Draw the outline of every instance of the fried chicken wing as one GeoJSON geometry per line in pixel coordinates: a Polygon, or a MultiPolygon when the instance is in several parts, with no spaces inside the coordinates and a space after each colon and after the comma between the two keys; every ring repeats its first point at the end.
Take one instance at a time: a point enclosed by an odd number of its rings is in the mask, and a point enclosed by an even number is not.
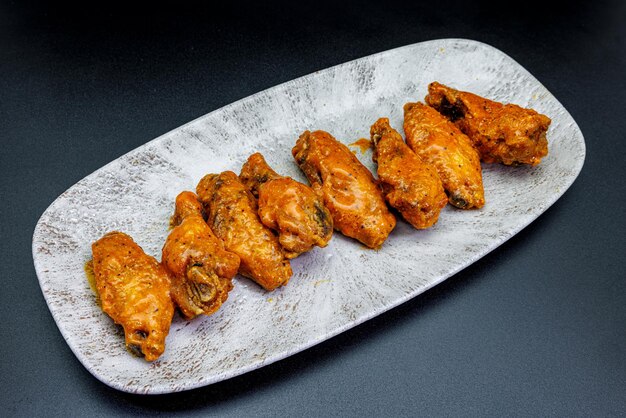
{"type": "Polygon", "coordinates": [[[531,109],[527,109],[513,104],[504,104],[486,99],[474,94],[453,89],[434,81],[428,88],[429,93],[425,99],[427,104],[436,109],[459,127],[472,141],[484,162],[491,163],[502,163],[506,165],[518,165],[522,164],[537,165],[548,152],[546,133],[551,122],[550,118],[531,109]]]}
{"type": "Polygon", "coordinates": [[[311,188],[288,177],[281,176],[270,167],[260,153],[252,154],[243,166],[239,177],[242,181],[258,199],[258,213],[262,223],[279,234],[279,242],[286,251],[286,258],[294,258],[303,253],[311,250],[314,246],[325,247],[332,236],[333,228],[332,218],[329,211],[324,205],[322,200],[311,188]]]}
{"type": "Polygon", "coordinates": [[[100,297],[102,310],[111,317],[113,321],[124,328],[126,347],[136,355],[143,356],[148,361],[154,361],[164,352],[166,335],[168,335],[174,311],[174,307],[170,295],[170,279],[167,272],[155,258],[145,254],[140,246],[135,243],[131,237],[121,232],[110,232],[92,244],[93,266],[97,291],[100,297]]]}
{"type": "Polygon", "coordinates": [[[434,167],[420,159],[407,145],[403,140],[400,134],[391,127],[387,118],[381,118],[373,124],[370,131],[375,150],[373,158],[378,165],[377,173],[383,186],[385,197],[391,206],[397,209],[410,224],[418,229],[425,229],[437,222],[441,210],[446,204],[448,200],[441,181],[434,167]]]}
{"type": "Polygon", "coordinates": [[[162,250],[162,263],[166,269],[170,271],[172,277],[171,292],[172,298],[185,318],[190,319],[201,314],[209,315],[217,311],[228,296],[229,291],[233,288],[232,279],[237,273],[240,261],[237,255],[224,249],[224,245],[213,233],[203,218],[203,207],[194,193],[186,191],[179,194],[176,199],[175,213],[172,219],[174,226],[165,243],[162,250]]]}
{"type": "Polygon", "coordinates": [[[227,171],[220,174],[210,174],[201,179],[197,187],[197,193],[200,200],[203,204],[207,215],[207,223],[217,237],[223,241],[225,249],[238,255],[241,261],[238,273],[250,278],[267,290],[272,290],[287,283],[292,274],[290,263],[286,258],[276,236],[260,222],[257,212],[257,206],[255,198],[234,172],[227,171]]]}
{"type": "Polygon", "coordinates": [[[449,202],[456,207],[463,209],[479,208],[484,205],[484,192],[479,154],[473,146],[471,140],[452,123],[433,108],[419,102],[404,104],[404,129],[408,146],[425,162],[435,167],[439,176],[448,195],[449,202]]]}
{"type": "Polygon", "coordinates": [[[331,213],[335,228],[345,235],[356,239],[371,248],[379,248],[396,225],[395,217],[390,213],[385,203],[381,190],[369,170],[363,166],[349,148],[324,131],[305,132],[299,138],[292,152],[297,163],[309,180],[314,190],[323,197],[324,203],[331,213]]]}

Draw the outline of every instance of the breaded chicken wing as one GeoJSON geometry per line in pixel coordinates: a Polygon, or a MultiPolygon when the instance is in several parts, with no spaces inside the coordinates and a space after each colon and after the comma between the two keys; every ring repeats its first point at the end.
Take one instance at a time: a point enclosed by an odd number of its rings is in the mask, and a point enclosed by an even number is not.
{"type": "Polygon", "coordinates": [[[203,219],[203,207],[194,193],[186,191],[179,194],[176,199],[176,207],[172,222],[174,226],[165,243],[162,250],[162,263],[166,269],[170,271],[172,277],[171,292],[172,298],[185,318],[190,319],[201,314],[209,315],[217,311],[228,296],[228,292],[233,288],[232,279],[237,273],[240,261],[236,254],[226,251],[222,242],[216,237],[203,219]]]}
{"type": "Polygon", "coordinates": [[[473,146],[471,140],[452,123],[434,109],[420,102],[416,103],[408,103],[404,105],[404,129],[408,146],[425,162],[435,167],[439,176],[448,195],[449,202],[456,207],[463,209],[479,208],[484,205],[484,192],[479,154],[473,146]]]}
{"type": "Polygon", "coordinates": [[[456,90],[434,81],[428,86],[429,93],[425,99],[427,104],[436,109],[459,127],[472,141],[484,162],[491,163],[502,163],[506,165],[518,165],[522,164],[537,165],[548,152],[546,133],[551,122],[550,118],[531,109],[527,109],[513,104],[504,104],[486,99],[471,93],[456,90]]]}
{"type": "Polygon", "coordinates": [[[356,239],[371,248],[379,248],[396,225],[395,217],[390,213],[385,203],[381,190],[369,170],[363,166],[349,148],[324,131],[305,132],[299,138],[292,152],[297,163],[309,180],[314,190],[323,197],[324,203],[331,213],[335,228],[345,235],[356,239]]]}
{"type": "Polygon", "coordinates": [[[441,181],[435,168],[429,164],[422,161],[407,145],[403,140],[400,134],[391,127],[387,118],[381,118],[373,124],[370,131],[375,150],[373,158],[378,165],[378,176],[382,184],[385,197],[391,206],[397,209],[410,224],[418,229],[425,229],[437,222],[441,210],[446,204],[448,200],[441,181]]]}
{"type": "Polygon", "coordinates": [[[252,154],[243,166],[239,177],[242,181],[258,199],[258,213],[261,220],[264,225],[276,231],[279,235],[279,241],[284,249],[287,258],[294,258],[301,254],[310,250],[316,245],[320,247],[325,247],[332,236],[333,226],[332,218],[329,211],[324,205],[322,200],[311,188],[288,177],[281,176],[270,167],[260,153],[252,154]]]}
{"type": "Polygon", "coordinates": [[[220,174],[210,174],[201,179],[197,187],[197,194],[205,209],[207,217],[207,223],[217,237],[223,241],[225,249],[238,255],[241,261],[238,273],[250,278],[267,290],[272,290],[287,283],[292,274],[290,263],[286,258],[276,236],[260,222],[257,212],[257,206],[255,198],[234,172],[227,171],[220,174]]]}
{"type": "Polygon", "coordinates": [[[129,351],[150,361],[154,361],[164,352],[166,335],[168,335],[174,311],[174,307],[170,295],[170,279],[167,272],[155,258],[145,254],[140,246],[135,243],[131,237],[121,232],[110,232],[92,244],[93,266],[97,291],[100,297],[102,310],[111,317],[113,321],[124,328],[126,345],[129,351]]]}

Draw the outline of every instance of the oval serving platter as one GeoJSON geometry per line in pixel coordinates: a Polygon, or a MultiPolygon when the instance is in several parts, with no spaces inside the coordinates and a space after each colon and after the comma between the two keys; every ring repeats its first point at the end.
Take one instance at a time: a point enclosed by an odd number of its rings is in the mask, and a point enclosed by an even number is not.
{"type": "MultiPolygon", "coordinates": [[[[186,390],[214,383],[283,359],[342,332],[416,296],[484,256],[525,227],[554,203],[576,179],[585,159],[585,143],[580,129],[565,108],[527,71],[503,52],[480,42],[458,39],[445,39],[419,43],[368,56],[279,85],[216,110],[139,147],[83,179],[61,195],[41,216],[33,235],[33,257],[42,292],[61,333],[76,356],[92,374],[107,385],[126,392],[157,394],[186,390]],[[234,281],[235,287],[225,304],[214,316],[185,321],[175,314],[164,355],[153,364],[132,356],[124,348],[123,332],[100,310],[84,273],[84,263],[91,258],[90,244],[110,230],[121,230],[131,235],[146,252],[160,259],[176,194],[183,190],[193,190],[203,174],[228,170],[237,172],[250,153],[260,151],[278,172],[306,182],[289,153],[302,130],[324,129],[347,144],[369,135],[369,127],[378,117],[389,116],[392,126],[402,132],[402,107],[405,102],[423,100],[429,83],[434,80],[496,100],[533,108],[553,119],[548,135],[549,154],[538,167],[510,167],[483,164],[486,205],[481,210],[463,211],[446,206],[434,228],[418,232],[402,220],[379,251],[370,250],[337,232],[328,247],[301,256],[292,262],[294,274],[288,286],[269,293],[239,275],[234,281]]],[[[363,164],[374,170],[370,155],[354,149],[363,164]]]]}

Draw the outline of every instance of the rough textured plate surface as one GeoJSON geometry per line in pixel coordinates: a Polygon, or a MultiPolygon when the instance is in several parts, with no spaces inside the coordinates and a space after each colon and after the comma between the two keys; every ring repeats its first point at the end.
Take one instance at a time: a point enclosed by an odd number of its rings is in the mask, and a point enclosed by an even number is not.
{"type": "MultiPolygon", "coordinates": [[[[233,103],[166,134],[125,155],[83,179],[60,196],[41,216],[33,237],[33,256],[42,291],[61,333],[84,366],[101,381],[122,391],[157,394],[185,390],[217,382],[272,363],[338,334],[421,293],[487,254],[534,220],[563,194],[581,170],[585,154],[584,137],[568,112],[533,76],[508,56],[493,47],[471,40],[447,39],[420,43],[376,54],[303,77],[233,103]],[[299,134],[306,129],[325,129],[346,144],[369,135],[369,127],[378,117],[388,116],[396,129],[402,129],[402,105],[408,101],[423,100],[428,83],[435,80],[497,100],[533,108],[553,118],[549,133],[549,154],[537,168],[484,165],[485,208],[475,211],[462,211],[446,206],[434,228],[420,232],[401,221],[380,251],[369,250],[337,233],[327,248],[315,250],[292,261],[294,275],[287,287],[268,293],[239,275],[228,300],[217,314],[187,322],[175,315],[164,356],[151,364],[130,355],[124,348],[123,334],[98,307],[82,267],[91,256],[90,244],[109,230],[121,230],[130,234],[150,254],[159,258],[176,194],[185,189],[192,189],[206,172],[237,171],[252,152],[260,151],[278,172],[305,181],[289,153],[299,134]]],[[[359,158],[372,170],[371,154],[355,150],[359,158]]]]}

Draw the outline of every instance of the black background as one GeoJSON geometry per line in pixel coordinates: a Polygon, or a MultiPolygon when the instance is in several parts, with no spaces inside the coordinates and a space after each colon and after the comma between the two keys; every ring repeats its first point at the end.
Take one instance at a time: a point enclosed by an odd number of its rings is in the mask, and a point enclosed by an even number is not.
{"type": "Polygon", "coordinates": [[[0,159],[1,171],[0,414],[31,416],[171,413],[232,415],[392,415],[626,415],[626,317],[624,188],[626,139],[626,8],[623,2],[499,2],[366,2],[351,4],[236,4],[220,7],[178,2],[138,5],[4,2],[0,4],[0,159]],[[46,307],[32,263],[31,237],[38,218],[57,196],[86,175],[140,145],[199,116],[251,94],[314,71],[388,49],[427,40],[453,37],[483,41],[507,53],[539,79],[571,113],[585,135],[587,155],[581,175],[563,197],[536,221],[498,249],[435,288],[389,312],[302,353],[243,376],[189,392],[159,396],[136,396],[112,390],[91,376],[69,350],[46,307]]]}

